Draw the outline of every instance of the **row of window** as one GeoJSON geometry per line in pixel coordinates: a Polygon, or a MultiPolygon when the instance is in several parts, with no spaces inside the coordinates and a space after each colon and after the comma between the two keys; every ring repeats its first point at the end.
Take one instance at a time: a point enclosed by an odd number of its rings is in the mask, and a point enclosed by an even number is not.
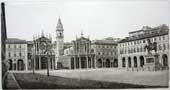
{"type": "MultiPolygon", "coordinates": [[[[146,48],[145,50],[144,47],[140,47],[140,49],[138,46],[137,48],[125,49],[120,49],[120,54],[127,54],[139,52],[146,52],[146,48]]],[[[159,45],[157,47],[158,50],[164,50],[169,49],[169,44],[165,45],[167,44],[163,44],[163,46],[159,45]]]]}
{"type": "Polygon", "coordinates": [[[98,45],[97,48],[104,48],[102,49],[106,48],[110,49],[115,48],[116,50],[116,46],[106,45],[98,45]]]}
{"type": "Polygon", "coordinates": [[[21,58],[22,54],[20,51],[18,56],[17,53],[13,53],[13,54],[12,56],[10,52],[8,52],[8,57],[15,56],[13,57],[20,56],[21,58]]]}
{"type": "MultiPolygon", "coordinates": [[[[121,43],[118,45],[122,46],[135,45],[145,43],[147,42],[147,39],[143,39],[145,40],[132,41],[132,42],[121,43]]],[[[158,37],[150,38],[151,43],[152,42],[156,42],[158,40],[167,40],[165,38],[167,37],[165,36],[160,36],[162,37],[158,37]]],[[[169,38],[168,35],[167,38],[169,38]]]]}
{"type": "Polygon", "coordinates": [[[98,52],[98,55],[114,55],[112,54],[116,55],[116,52],[98,52]]]}
{"type": "Polygon", "coordinates": [[[120,50],[120,54],[127,54],[139,52],[142,52],[147,51],[143,48],[142,47],[138,48],[133,48],[126,50],[127,49],[122,49],[120,50]]]}
{"type": "Polygon", "coordinates": [[[7,47],[10,48],[22,48],[22,45],[20,44],[15,45],[17,44],[15,44],[11,45],[9,43],[7,47]]]}

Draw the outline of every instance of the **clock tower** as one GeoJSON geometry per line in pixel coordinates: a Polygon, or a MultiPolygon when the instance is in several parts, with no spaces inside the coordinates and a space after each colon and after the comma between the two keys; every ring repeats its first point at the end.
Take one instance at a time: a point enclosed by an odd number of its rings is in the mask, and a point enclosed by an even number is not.
{"type": "Polygon", "coordinates": [[[63,55],[64,53],[64,31],[62,23],[60,18],[59,17],[58,22],[56,29],[56,46],[55,51],[56,61],[58,61],[59,56],[63,55]]]}

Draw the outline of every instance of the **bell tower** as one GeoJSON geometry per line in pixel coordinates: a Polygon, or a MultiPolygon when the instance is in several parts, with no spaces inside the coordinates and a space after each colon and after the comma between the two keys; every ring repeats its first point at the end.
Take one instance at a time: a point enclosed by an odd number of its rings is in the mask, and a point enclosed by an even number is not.
{"type": "Polygon", "coordinates": [[[58,61],[59,56],[60,56],[64,54],[64,31],[62,23],[60,18],[59,17],[58,22],[56,29],[56,44],[55,53],[56,61],[58,61]]]}

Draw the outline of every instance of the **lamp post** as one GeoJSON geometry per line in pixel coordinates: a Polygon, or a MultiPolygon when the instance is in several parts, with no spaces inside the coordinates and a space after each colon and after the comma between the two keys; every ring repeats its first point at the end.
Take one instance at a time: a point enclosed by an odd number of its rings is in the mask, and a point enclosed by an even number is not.
{"type": "Polygon", "coordinates": [[[35,55],[36,57],[35,53],[36,55],[35,51],[36,53],[35,49],[36,51],[35,46],[35,37],[33,35],[33,40],[34,44],[33,42],[32,55],[32,65],[33,69],[32,67],[33,71],[33,74],[35,74],[35,55]]]}
{"type": "Polygon", "coordinates": [[[47,55],[47,75],[49,78],[49,55],[47,55]]]}
{"type": "Polygon", "coordinates": [[[52,43],[51,42],[47,42],[46,51],[45,51],[47,54],[47,76],[49,76],[49,61],[51,60],[52,50],[52,43]]]}

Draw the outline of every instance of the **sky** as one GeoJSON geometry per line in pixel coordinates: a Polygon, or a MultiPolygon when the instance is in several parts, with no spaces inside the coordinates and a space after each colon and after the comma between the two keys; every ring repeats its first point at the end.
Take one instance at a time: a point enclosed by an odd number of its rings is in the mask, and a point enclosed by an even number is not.
{"type": "Polygon", "coordinates": [[[64,30],[64,41],[69,42],[75,40],[76,36],[80,37],[81,32],[83,32],[85,38],[89,36],[91,40],[98,39],[102,39],[108,37],[119,38],[123,38],[128,36],[128,32],[133,31],[140,30],[144,26],[148,26],[155,27],[164,24],[170,25],[170,4],[168,0],[143,0],[145,1],[137,0],[138,1],[131,0],[125,1],[127,0],[114,1],[116,0],[107,0],[103,1],[99,0],[90,0],[84,1],[70,0],[72,1],[64,0],[60,0],[56,1],[27,1],[23,2],[19,1],[6,1],[6,12],[7,32],[8,38],[16,38],[28,40],[32,40],[34,35],[39,34],[43,31],[46,33],[51,34],[53,38],[53,41],[55,41],[56,33],[56,27],[59,16],[63,24],[64,30]]]}

